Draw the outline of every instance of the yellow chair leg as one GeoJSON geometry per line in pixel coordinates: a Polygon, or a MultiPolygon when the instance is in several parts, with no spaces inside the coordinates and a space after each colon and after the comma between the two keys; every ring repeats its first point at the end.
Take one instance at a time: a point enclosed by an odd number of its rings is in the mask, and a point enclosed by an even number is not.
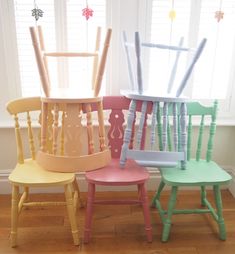
{"type": "Polygon", "coordinates": [[[17,235],[18,219],[19,215],[18,211],[19,195],[19,186],[13,185],[12,188],[12,199],[11,204],[11,236],[10,234],[11,242],[11,247],[16,247],[17,243],[17,235]]]}
{"type": "Polygon", "coordinates": [[[78,227],[76,219],[76,215],[74,209],[73,198],[70,186],[69,185],[65,185],[65,194],[66,202],[68,213],[68,215],[71,227],[74,244],[74,245],[78,245],[80,244],[79,237],[78,227]]]}
{"type": "Polygon", "coordinates": [[[74,188],[77,193],[77,197],[79,202],[79,207],[82,208],[84,207],[84,204],[82,199],[80,195],[80,191],[79,186],[77,182],[76,177],[73,183],[74,188]]]}

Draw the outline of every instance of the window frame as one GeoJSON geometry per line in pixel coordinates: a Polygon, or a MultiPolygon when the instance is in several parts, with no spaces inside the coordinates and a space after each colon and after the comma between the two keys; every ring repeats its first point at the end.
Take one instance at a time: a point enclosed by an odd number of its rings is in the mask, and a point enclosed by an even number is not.
{"type": "MultiPolygon", "coordinates": [[[[106,94],[109,95],[120,94],[120,90],[128,87],[129,79],[125,62],[125,55],[121,41],[122,40],[121,35],[123,30],[126,30],[131,37],[137,29],[141,34],[143,39],[148,39],[151,16],[151,8],[152,0],[129,0],[125,1],[119,0],[106,0],[107,7],[106,5],[107,14],[106,19],[107,27],[112,27],[113,30],[111,42],[112,46],[110,47],[106,73],[107,74],[106,81],[107,79],[106,94]]],[[[20,78],[18,61],[14,11],[14,0],[9,0],[7,1],[0,1],[0,52],[2,56],[0,60],[0,84],[1,88],[0,103],[0,110],[1,116],[0,123],[0,127],[9,126],[10,118],[5,109],[5,104],[10,100],[21,96],[20,78]]],[[[228,97],[224,100],[219,100],[220,108],[218,122],[219,125],[235,125],[235,72],[232,71],[235,67],[235,46],[233,52],[233,60],[234,64],[231,68],[232,73],[230,86],[228,89],[228,97]]],[[[190,0],[196,5],[196,1],[190,0]]],[[[145,64],[147,58],[145,56],[144,62],[145,64]]],[[[202,102],[208,103],[208,99],[202,102]]],[[[65,1],[54,1],[58,3],[65,1]]]]}

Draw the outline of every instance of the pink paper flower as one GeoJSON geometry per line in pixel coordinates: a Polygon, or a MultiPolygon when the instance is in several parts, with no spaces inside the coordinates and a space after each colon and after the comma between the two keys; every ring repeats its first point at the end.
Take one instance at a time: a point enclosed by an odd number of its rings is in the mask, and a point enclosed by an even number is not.
{"type": "Polygon", "coordinates": [[[87,7],[82,10],[82,15],[85,16],[86,20],[87,20],[91,17],[93,16],[93,12],[94,12],[92,9],[87,6],[87,7]]]}

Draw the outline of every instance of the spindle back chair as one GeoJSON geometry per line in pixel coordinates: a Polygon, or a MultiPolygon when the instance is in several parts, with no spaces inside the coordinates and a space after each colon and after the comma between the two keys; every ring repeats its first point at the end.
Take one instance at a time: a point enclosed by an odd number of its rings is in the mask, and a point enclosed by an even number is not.
{"type": "Polygon", "coordinates": [[[101,28],[97,29],[96,43],[93,51],[89,52],[47,52],[45,49],[42,31],[42,27],[30,27],[30,31],[39,73],[44,94],[41,99],[42,103],[42,116],[41,147],[37,154],[36,159],[40,166],[48,170],[62,172],[70,172],[92,170],[105,166],[110,160],[110,150],[105,146],[104,135],[104,125],[102,105],[102,99],[99,95],[107,57],[108,50],[110,42],[112,30],[107,28],[106,36],[102,50],[99,50],[100,46],[101,28]],[[70,84],[65,84],[66,89],[59,89],[61,88],[52,89],[47,61],[49,57],[60,58],[89,58],[93,57],[93,70],[90,74],[92,82],[92,86],[85,83],[81,78],[78,82],[76,89],[70,89],[70,84]],[[94,148],[95,140],[93,128],[94,122],[91,107],[93,103],[97,104],[97,118],[99,126],[99,149],[94,148]],[[83,127],[82,118],[84,121],[83,114],[83,108],[86,108],[86,121],[88,148],[84,153],[84,145],[81,139],[81,132],[83,127]],[[50,138],[52,142],[52,150],[48,149],[45,141],[50,138]],[[52,128],[51,132],[47,129],[48,121],[52,121],[52,128]],[[84,92],[84,87],[92,87],[88,92],[84,92]]]}
{"type": "Polygon", "coordinates": [[[75,172],[92,170],[103,167],[109,163],[111,158],[110,151],[106,145],[105,138],[105,129],[103,115],[103,106],[102,97],[96,97],[91,100],[91,98],[87,99],[55,99],[41,98],[42,102],[42,116],[41,139],[41,147],[37,154],[36,159],[40,166],[48,170],[60,172],[75,172]],[[48,148],[46,141],[51,139],[51,149],[48,148]],[[48,121],[51,122],[51,130],[47,129],[48,121]],[[97,111],[93,112],[94,103],[97,111]],[[95,129],[98,122],[98,133],[95,129]]]}
{"type": "MultiPolygon", "coordinates": [[[[19,216],[23,208],[28,208],[36,206],[67,205],[68,215],[71,227],[74,243],[75,245],[79,245],[79,233],[75,214],[78,199],[82,207],[82,202],[80,198],[78,185],[74,173],[57,173],[48,171],[38,165],[36,161],[36,155],[40,145],[41,104],[41,100],[40,97],[33,97],[31,98],[22,98],[11,101],[7,104],[7,110],[14,119],[15,123],[16,150],[17,152],[17,164],[9,176],[9,180],[12,186],[12,196],[11,219],[11,246],[14,247],[17,245],[17,233],[19,221],[19,216]],[[39,202],[30,202],[29,190],[36,187],[45,188],[64,188],[66,202],[51,201],[39,202]],[[23,189],[21,197],[20,194],[21,189],[23,189]]],[[[47,129],[51,130],[51,126],[52,122],[48,121],[47,129]]],[[[48,138],[46,145],[51,148],[51,142],[48,138]]]]}
{"type": "Polygon", "coordinates": [[[187,149],[186,126],[187,124],[185,119],[187,112],[186,103],[187,99],[181,95],[193,70],[193,69],[203,50],[207,39],[203,39],[195,51],[195,54],[186,70],[181,82],[175,94],[171,92],[175,76],[177,70],[178,60],[181,52],[191,50],[188,48],[182,47],[183,39],[181,39],[178,46],[166,45],[150,43],[142,43],[138,32],[135,33],[135,41],[134,45],[128,42],[125,31],[123,34],[125,50],[127,57],[128,69],[131,82],[135,90],[124,91],[121,93],[132,100],[129,109],[128,119],[120,161],[121,166],[124,166],[127,158],[131,158],[138,161],[142,165],[155,167],[176,166],[180,160],[182,169],[186,169],[187,149]],[[146,82],[143,78],[142,73],[142,66],[141,51],[143,47],[156,48],[163,50],[173,50],[176,54],[175,60],[172,69],[168,84],[168,92],[156,91],[148,91],[144,86],[146,82]],[[139,135],[140,137],[143,128],[144,120],[146,117],[146,109],[148,104],[152,102],[151,131],[150,141],[151,145],[151,150],[142,150],[139,148],[131,150],[128,147],[131,137],[133,128],[132,127],[135,118],[136,102],[137,100],[142,101],[142,107],[140,120],[138,128],[139,135]],[[169,122],[168,109],[173,104],[173,114],[172,118],[173,126],[173,131],[174,151],[171,151],[166,147],[169,139],[167,135],[169,122]],[[135,51],[136,61],[133,61],[136,65],[136,77],[134,75],[132,59],[130,57],[130,53],[129,48],[134,46],[135,51]],[[155,145],[154,147],[156,136],[156,130],[157,128],[160,144],[159,150],[155,145]],[[162,107],[163,114],[160,114],[160,108],[162,107]],[[178,103],[182,104],[178,109],[177,105],[178,103]],[[177,109],[180,113],[179,117],[177,109]]]}
{"type": "MultiPolygon", "coordinates": [[[[103,108],[105,112],[107,112],[109,126],[106,127],[107,142],[110,149],[112,158],[110,163],[104,167],[97,170],[86,172],[86,179],[88,183],[88,188],[87,207],[85,223],[84,242],[88,243],[90,240],[92,225],[92,218],[94,207],[94,205],[112,205],[121,204],[125,205],[130,204],[140,204],[143,210],[145,229],[148,243],[152,241],[152,231],[146,186],[146,183],[149,177],[149,173],[145,167],[139,165],[133,160],[127,160],[125,169],[120,168],[119,162],[123,141],[124,135],[125,115],[129,107],[130,100],[122,96],[104,96],[103,101],[103,108]],[[110,188],[117,187],[121,188],[124,187],[136,186],[137,192],[138,190],[137,198],[127,198],[118,200],[114,197],[110,200],[102,200],[96,199],[95,194],[97,186],[110,186],[110,188]]],[[[135,140],[136,136],[132,136],[130,143],[130,146],[135,147],[135,140]]],[[[141,111],[141,104],[137,103],[137,112],[141,111]]],[[[144,130],[142,140],[144,141],[145,137],[145,132],[144,130]]],[[[146,110],[149,112],[150,108],[146,110]]],[[[142,145],[145,143],[141,141],[142,145]]]]}
{"type": "MultiPolygon", "coordinates": [[[[157,191],[152,201],[152,206],[155,206],[158,210],[163,224],[162,241],[168,241],[169,236],[172,225],[172,221],[171,219],[173,214],[188,214],[193,213],[197,214],[206,213],[210,213],[217,223],[219,228],[219,236],[221,240],[226,240],[226,233],[225,224],[222,212],[222,201],[220,187],[229,183],[232,177],[215,162],[212,159],[212,153],[214,146],[214,140],[216,128],[217,108],[219,104],[215,100],[214,105],[208,106],[204,106],[197,102],[192,102],[187,104],[187,116],[188,120],[187,139],[187,166],[186,170],[182,170],[180,166],[164,168],[160,167],[161,181],[157,191]],[[180,187],[191,187],[196,186],[200,188],[201,192],[201,205],[205,208],[187,209],[177,209],[175,208],[177,201],[177,192],[180,187]],[[164,210],[161,204],[160,199],[162,191],[165,186],[169,186],[171,190],[167,208],[164,210]],[[214,209],[212,205],[208,200],[206,194],[206,187],[213,187],[216,209],[214,209]],[[195,121],[199,121],[198,131],[196,131],[194,125],[195,121]]],[[[170,109],[170,114],[173,114],[170,109]]]]}

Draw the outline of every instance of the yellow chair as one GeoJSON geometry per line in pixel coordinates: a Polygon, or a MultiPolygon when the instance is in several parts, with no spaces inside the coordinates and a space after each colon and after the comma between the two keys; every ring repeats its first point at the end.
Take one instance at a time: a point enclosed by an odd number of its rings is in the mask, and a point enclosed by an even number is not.
{"type": "MultiPolygon", "coordinates": [[[[78,199],[82,207],[82,202],[80,198],[78,185],[76,181],[75,173],[60,173],[47,171],[38,165],[35,159],[40,136],[40,128],[33,128],[35,125],[35,119],[38,126],[41,120],[41,102],[40,97],[34,97],[32,98],[22,98],[11,101],[7,104],[7,111],[14,117],[15,123],[15,129],[17,153],[17,165],[10,175],[9,180],[12,185],[11,231],[11,246],[14,247],[17,245],[17,232],[19,215],[23,207],[58,205],[67,205],[68,215],[71,226],[74,244],[79,246],[79,233],[75,215],[76,213],[77,203],[78,199]],[[29,202],[29,189],[34,187],[64,187],[66,202],[29,202]],[[24,189],[20,198],[20,188],[24,189]],[[25,156],[28,152],[31,156],[25,156]]],[[[47,140],[47,145],[50,146],[50,140],[47,140]]],[[[48,127],[50,129],[49,124],[48,127]]]]}

